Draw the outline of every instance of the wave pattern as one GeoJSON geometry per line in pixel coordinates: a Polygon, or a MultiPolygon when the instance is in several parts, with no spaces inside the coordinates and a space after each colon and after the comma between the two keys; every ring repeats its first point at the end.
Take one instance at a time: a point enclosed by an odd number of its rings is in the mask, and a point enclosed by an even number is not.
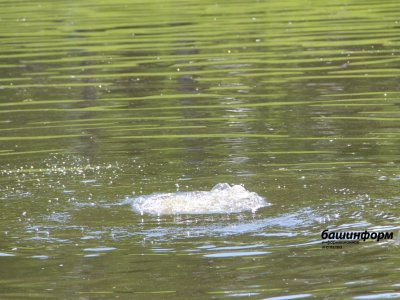
{"type": "Polygon", "coordinates": [[[138,298],[204,299],[209,297],[296,298],[340,298],[369,299],[398,297],[399,281],[394,266],[398,260],[397,242],[364,243],[339,250],[321,250],[320,237],[322,230],[354,230],[399,231],[400,89],[399,22],[400,8],[398,0],[333,1],[156,0],[18,1],[0,0],[0,213],[2,270],[11,270],[0,275],[3,286],[0,297],[10,299],[85,298],[108,299],[117,297],[138,298]],[[261,197],[273,205],[253,213],[191,215],[163,215],[156,195],[194,195],[189,191],[208,191],[199,198],[212,205],[216,197],[210,189],[218,182],[229,182],[233,188],[243,184],[249,191],[236,188],[223,200],[222,211],[234,210],[238,194],[253,202],[240,202],[238,211],[253,210],[266,204],[261,197]],[[136,214],[120,202],[127,197],[143,212],[150,206],[157,215],[136,214]]]}

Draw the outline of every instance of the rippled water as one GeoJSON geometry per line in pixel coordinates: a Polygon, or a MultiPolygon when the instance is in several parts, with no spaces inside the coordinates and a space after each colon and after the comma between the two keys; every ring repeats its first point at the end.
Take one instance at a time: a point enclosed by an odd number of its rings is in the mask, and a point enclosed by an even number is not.
{"type": "Polygon", "coordinates": [[[400,145],[399,26],[400,7],[398,1],[221,1],[88,1],[0,1],[0,299],[211,299],[234,298],[267,299],[400,299],[399,262],[400,145]],[[231,214],[142,216],[123,203],[124,199],[157,193],[209,191],[216,183],[244,186],[273,204],[253,212],[231,214]],[[338,249],[322,249],[321,233],[326,229],[340,231],[394,231],[394,240],[368,241],[338,249]]]}

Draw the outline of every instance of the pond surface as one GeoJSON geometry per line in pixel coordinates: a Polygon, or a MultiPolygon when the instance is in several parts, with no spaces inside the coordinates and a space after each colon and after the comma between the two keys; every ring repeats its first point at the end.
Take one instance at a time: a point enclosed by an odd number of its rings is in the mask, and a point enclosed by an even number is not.
{"type": "Polygon", "coordinates": [[[126,0],[108,1],[5,1],[0,4],[0,299],[312,299],[373,299],[400,298],[399,220],[400,186],[400,6],[397,0],[369,1],[242,1],[130,1],[126,0]],[[271,206],[262,207],[254,213],[142,216],[123,203],[138,196],[158,193],[208,191],[217,183],[239,184],[267,199],[271,206]],[[337,249],[323,248],[321,233],[326,229],[336,231],[394,232],[394,239],[360,241],[337,249]]]}

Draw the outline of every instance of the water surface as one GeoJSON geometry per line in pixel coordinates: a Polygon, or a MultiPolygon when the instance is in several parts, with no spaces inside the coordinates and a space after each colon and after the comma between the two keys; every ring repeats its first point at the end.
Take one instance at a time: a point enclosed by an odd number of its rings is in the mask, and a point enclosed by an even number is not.
{"type": "Polygon", "coordinates": [[[341,299],[371,299],[400,298],[399,247],[397,240],[369,241],[336,249],[322,249],[321,231],[326,230],[399,232],[400,142],[399,37],[400,8],[397,1],[228,1],[90,1],[0,1],[0,299],[219,299],[228,298],[273,299],[334,298],[341,299]],[[158,193],[205,191],[222,182],[242,185],[266,199],[273,205],[251,212],[233,214],[142,216],[121,203],[125,198],[158,193]]]}

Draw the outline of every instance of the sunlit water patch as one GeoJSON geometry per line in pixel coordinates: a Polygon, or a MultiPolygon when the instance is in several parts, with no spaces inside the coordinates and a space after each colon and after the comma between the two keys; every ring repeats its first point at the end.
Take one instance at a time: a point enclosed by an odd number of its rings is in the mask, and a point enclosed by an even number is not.
{"type": "Polygon", "coordinates": [[[132,199],[127,199],[126,203],[130,203],[134,211],[143,214],[163,215],[166,214],[209,214],[236,213],[246,211],[250,211],[254,212],[258,209],[269,205],[264,198],[254,192],[250,192],[240,185],[235,185],[231,186],[226,183],[221,183],[216,185],[209,191],[184,192],[152,194],[147,196],[142,196],[132,199]]]}

